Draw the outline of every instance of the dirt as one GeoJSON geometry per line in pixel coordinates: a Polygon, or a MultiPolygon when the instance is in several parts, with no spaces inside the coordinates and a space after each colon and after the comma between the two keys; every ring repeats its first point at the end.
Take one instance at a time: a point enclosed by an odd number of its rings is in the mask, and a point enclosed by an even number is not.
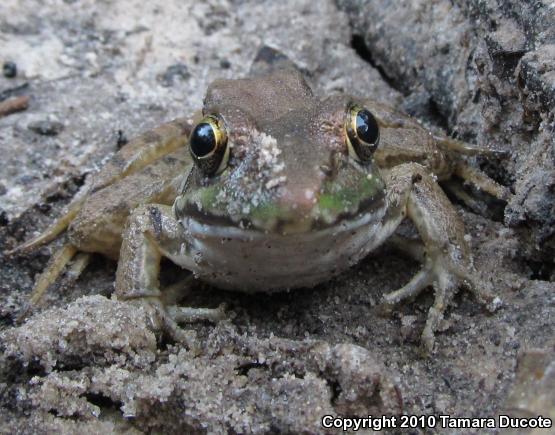
{"type": "MultiPolygon", "coordinates": [[[[274,295],[247,295],[198,286],[188,298],[187,305],[205,307],[227,306],[228,319],[217,324],[201,323],[187,326],[191,348],[157,339],[142,308],[110,299],[116,264],[98,256],[75,283],[68,276],[50,290],[44,302],[25,322],[19,321],[35,279],[60,241],[22,258],[2,255],[0,268],[0,433],[129,433],[183,431],[189,433],[321,433],[323,415],[368,417],[385,414],[448,415],[460,417],[533,416],[555,417],[554,377],[555,351],[554,255],[555,203],[555,9],[549,1],[418,1],[414,2],[308,1],[260,2],[253,1],[151,2],[124,0],[118,2],[6,0],[0,6],[0,63],[15,62],[17,74],[0,75],[0,100],[29,95],[29,109],[0,118],[0,252],[13,247],[44,229],[98,167],[128,138],[168,120],[199,109],[207,85],[216,77],[245,77],[261,45],[279,49],[305,72],[318,94],[345,92],[375,98],[412,114],[430,129],[508,153],[505,159],[476,159],[472,162],[513,192],[509,204],[478,210],[455,204],[466,225],[477,268],[488,272],[503,306],[491,314],[464,291],[449,309],[432,355],[423,355],[418,341],[432,298],[429,292],[385,315],[379,304],[382,295],[405,284],[418,269],[418,264],[385,245],[348,272],[318,287],[274,295]]],[[[497,429],[451,429],[449,433],[497,433],[497,429]]],[[[166,263],[162,273],[169,277],[179,271],[166,263]]],[[[439,427],[409,433],[446,433],[439,427]]]]}

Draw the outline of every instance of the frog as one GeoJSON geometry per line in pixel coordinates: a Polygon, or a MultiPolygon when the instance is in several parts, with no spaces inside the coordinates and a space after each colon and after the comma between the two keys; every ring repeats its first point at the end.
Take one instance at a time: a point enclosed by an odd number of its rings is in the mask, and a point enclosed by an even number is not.
{"type": "Polygon", "coordinates": [[[225,317],[226,308],[193,308],[179,305],[180,295],[197,280],[222,289],[251,293],[270,293],[318,286],[347,271],[388,240],[394,240],[401,249],[421,261],[422,267],[404,286],[383,296],[383,306],[392,308],[430,288],[435,296],[420,337],[424,349],[433,352],[436,333],[456,293],[463,287],[472,293],[478,302],[493,311],[498,303],[490,279],[484,279],[474,264],[462,219],[438,183],[456,176],[499,199],[507,200],[508,190],[470,164],[468,156],[489,155],[493,152],[449,137],[431,133],[416,120],[379,101],[343,94],[318,96],[312,90],[302,72],[294,68],[281,68],[239,79],[219,79],[209,84],[201,113],[173,120],[135,138],[114,154],[89,185],[42,234],[18,247],[17,252],[28,252],[59,237],[65,230],[67,242],[53,257],[37,281],[30,300],[36,303],[69,263],[78,274],[83,270],[91,253],[99,253],[117,261],[114,298],[140,304],[148,310],[153,326],[177,341],[187,341],[183,323],[201,319],[215,322],[225,317]],[[163,257],[192,273],[179,285],[160,289],[160,265],[163,257]],[[412,221],[421,241],[407,240],[394,233],[405,219],[412,221]]]}

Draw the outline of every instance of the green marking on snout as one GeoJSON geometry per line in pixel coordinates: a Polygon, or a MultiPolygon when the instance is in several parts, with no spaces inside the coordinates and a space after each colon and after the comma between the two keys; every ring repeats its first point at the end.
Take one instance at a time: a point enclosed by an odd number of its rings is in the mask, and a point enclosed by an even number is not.
{"type": "Polygon", "coordinates": [[[358,183],[343,187],[334,180],[325,183],[323,191],[318,200],[317,207],[321,219],[328,224],[336,221],[339,215],[347,213],[353,214],[357,212],[361,203],[376,197],[381,196],[384,186],[382,179],[374,174],[371,178],[364,176],[360,177],[358,183]]]}
{"type": "Polygon", "coordinates": [[[198,198],[203,209],[211,209],[215,207],[217,202],[217,196],[220,189],[216,186],[212,186],[204,188],[198,189],[197,194],[198,192],[198,198]]]}
{"type": "Polygon", "coordinates": [[[261,221],[274,220],[284,216],[284,210],[279,207],[276,203],[272,202],[265,202],[255,207],[253,207],[250,213],[253,219],[261,221]]]}

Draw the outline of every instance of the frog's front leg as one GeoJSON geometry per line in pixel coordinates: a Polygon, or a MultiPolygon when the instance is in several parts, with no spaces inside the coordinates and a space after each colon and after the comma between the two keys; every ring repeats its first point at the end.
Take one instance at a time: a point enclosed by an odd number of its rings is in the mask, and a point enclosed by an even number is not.
{"type": "Polygon", "coordinates": [[[423,166],[415,163],[407,163],[395,167],[385,173],[388,192],[387,197],[389,210],[398,216],[408,216],[414,223],[423,241],[425,254],[422,269],[401,289],[385,295],[384,300],[386,304],[391,305],[415,296],[428,286],[432,286],[435,293],[435,301],[430,309],[422,337],[423,346],[430,352],[434,347],[434,333],[438,328],[447,307],[461,285],[474,293],[479,301],[492,309],[494,300],[489,282],[480,279],[474,267],[469,248],[465,240],[464,225],[455,210],[441,189],[423,166]]]}
{"type": "Polygon", "coordinates": [[[223,317],[223,306],[215,309],[179,307],[176,305],[166,306],[164,296],[160,289],[159,282],[160,262],[163,256],[173,260],[182,256],[186,250],[184,230],[176,219],[170,206],[154,204],[139,206],[128,219],[123,238],[116,276],[115,295],[118,299],[134,300],[146,307],[150,312],[154,327],[167,333],[176,341],[187,342],[187,337],[176,323],[203,320],[217,321],[223,317]]]}

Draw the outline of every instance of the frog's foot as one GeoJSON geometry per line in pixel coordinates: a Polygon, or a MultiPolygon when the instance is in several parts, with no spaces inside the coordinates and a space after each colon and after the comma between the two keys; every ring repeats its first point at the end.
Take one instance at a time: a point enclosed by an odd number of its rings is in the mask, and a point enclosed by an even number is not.
{"type": "Polygon", "coordinates": [[[440,327],[446,310],[459,288],[463,287],[473,293],[478,301],[491,311],[496,310],[499,299],[494,297],[489,282],[480,279],[476,271],[471,267],[458,267],[456,263],[443,256],[438,256],[434,258],[428,257],[423,268],[403,287],[383,296],[385,306],[391,307],[404,301],[412,300],[428,287],[432,285],[434,292],[434,302],[428,313],[427,320],[421,338],[424,348],[428,353],[433,350],[435,339],[434,334],[440,327]]]}
{"type": "Polygon", "coordinates": [[[196,281],[192,274],[177,282],[164,288],[160,293],[160,300],[165,308],[167,313],[177,324],[190,323],[205,321],[216,323],[226,318],[225,310],[227,304],[223,303],[216,308],[196,308],[178,305],[181,300],[189,293],[196,281]]]}
{"type": "MultiPolygon", "coordinates": [[[[506,152],[479,147],[452,138],[441,136],[434,136],[434,139],[440,148],[452,156],[454,161],[453,174],[472,186],[479,191],[484,192],[493,197],[505,203],[510,200],[511,194],[508,188],[498,183],[476,167],[471,166],[467,161],[461,158],[461,156],[485,156],[495,158],[506,158],[508,154],[506,152]]],[[[462,187],[449,183],[448,187],[450,192],[472,208],[480,210],[480,207],[475,205],[476,199],[467,194],[462,187]]]]}
{"type": "Polygon", "coordinates": [[[43,272],[39,275],[32,292],[24,309],[18,317],[18,321],[24,320],[35,307],[39,305],[46,291],[58,278],[63,272],[67,265],[70,264],[66,273],[66,285],[76,281],[89,263],[92,254],[82,252],[78,252],[77,248],[70,244],[65,244],[52,256],[43,272]]]}
{"type": "MultiPolygon", "coordinates": [[[[474,267],[470,251],[466,241],[463,223],[439,186],[420,164],[408,163],[393,168],[388,174],[388,201],[393,214],[398,206],[400,217],[406,215],[413,221],[422,239],[424,256],[422,269],[402,288],[384,297],[387,306],[415,297],[428,286],[432,286],[435,293],[435,301],[430,310],[422,336],[422,342],[426,350],[432,351],[434,343],[434,332],[438,330],[445,311],[460,287],[466,287],[476,296],[479,301],[493,311],[499,300],[493,296],[489,282],[480,278],[474,267]]],[[[422,256],[421,249],[407,249],[409,253],[413,252],[422,256]]]]}
{"type": "Polygon", "coordinates": [[[206,321],[216,323],[226,318],[225,310],[227,306],[223,303],[216,308],[200,308],[186,307],[174,305],[166,308],[168,315],[178,324],[206,321]]]}
{"type": "Polygon", "coordinates": [[[57,238],[62,232],[66,230],[69,225],[74,219],[82,208],[86,195],[85,193],[78,195],[64,210],[61,216],[54,221],[49,227],[40,234],[32,239],[25,242],[11,250],[6,251],[6,255],[10,256],[24,254],[31,252],[41,246],[57,238]]]}
{"type": "Polygon", "coordinates": [[[131,300],[130,302],[140,306],[145,310],[150,322],[152,328],[155,333],[160,333],[167,336],[174,342],[183,344],[190,349],[194,346],[191,334],[179,325],[186,323],[193,323],[206,321],[216,323],[226,318],[225,304],[222,304],[216,308],[201,308],[183,307],[175,305],[165,306],[159,297],[153,296],[146,296],[150,292],[145,292],[145,296],[131,300]]]}
{"type": "Polygon", "coordinates": [[[502,201],[507,202],[510,200],[511,196],[509,189],[501,185],[478,169],[469,165],[466,161],[460,161],[455,167],[454,173],[463,180],[473,185],[478,189],[502,201]]]}

